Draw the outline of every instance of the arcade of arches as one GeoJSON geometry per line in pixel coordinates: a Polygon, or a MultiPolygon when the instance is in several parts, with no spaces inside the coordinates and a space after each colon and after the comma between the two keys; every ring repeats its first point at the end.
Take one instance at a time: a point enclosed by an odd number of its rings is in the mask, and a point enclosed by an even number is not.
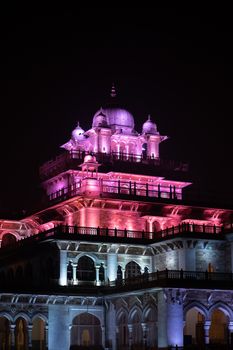
{"type": "MultiPolygon", "coordinates": [[[[147,304],[144,308],[134,305],[129,309],[122,306],[116,311],[116,324],[114,328],[114,332],[116,336],[116,349],[125,350],[133,349],[138,350],[147,348],[152,349],[157,347],[159,335],[158,330],[158,321],[157,316],[158,312],[156,306],[152,304],[147,304]]],[[[209,343],[220,347],[232,343],[230,337],[233,330],[233,323],[226,311],[221,307],[213,309],[209,312],[204,312],[197,307],[193,307],[186,312],[184,319],[184,344],[189,345],[196,346],[196,349],[201,349],[203,345],[209,343]]],[[[21,316],[17,317],[14,322],[6,316],[0,316],[0,350],[27,350],[31,349],[36,350],[43,350],[47,349],[47,340],[49,333],[47,334],[48,324],[38,316],[30,323],[21,316]]],[[[74,317],[71,322],[70,333],[70,349],[75,349],[79,347],[98,348],[104,347],[105,329],[101,320],[92,313],[85,311],[74,317]]]]}
{"type": "MultiPolygon", "coordinates": [[[[68,282],[72,284],[72,283],[77,284],[82,281],[89,282],[104,282],[106,278],[106,273],[105,268],[101,262],[100,266],[96,266],[96,265],[93,259],[85,255],[80,257],[77,263],[70,261],[67,266],[67,278],[68,282]]],[[[117,271],[117,279],[121,280],[125,278],[126,279],[141,275],[141,268],[139,264],[134,261],[129,261],[131,262],[127,263],[124,269],[124,274],[122,268],[119,264],[117,271]]],[[[149,268],[145,267],[143,272],[148,274],[149,268]]]]}

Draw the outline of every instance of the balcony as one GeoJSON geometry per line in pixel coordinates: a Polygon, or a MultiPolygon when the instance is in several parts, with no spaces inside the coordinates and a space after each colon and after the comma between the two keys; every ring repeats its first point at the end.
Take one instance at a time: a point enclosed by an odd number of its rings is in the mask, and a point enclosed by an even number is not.
{"type": "MultiPolygon", "coordinates": [[[[182,199],[182,189],[175,186],[164,186],[166,185],[144,183],[118,180],[108,180],[98,179],[98,190],[99,194],[93,193],[97,196],[111,198],[122,198],[127,199],[148,200],[160,199],[163,200],[173,200],[178,201],[182,199]]],[[[84,194],[82,187],[83,180],[80,181],[71,186],[63,188],[62,189],[50,194],[47,198],[47,205],[53,205],[80,195],[84,194]]]]}
{"type": "Polygon", "coordinates": [[[48,240],[66,240],[92,242],[117,243],[148,245],[158,242],[178,238],[190,238],[205,239],[224,240],[225,238],[224,234],[233,232],[233,227],[232,223],[225,226],[197,225],[186,223],[184,223],[177,226],[174,226],[161,231],[156,232],[136,231],[124,229],[124,230],[115,228],[85,227],[76,226],[60,225],[48,230],[27,238],[19,240],[11,245],[5,246],[0,248],[2,255],[12,250],[16,250],[21,247],[28,247],[33,246],[40,242],[48,240]]]}
{"type": "MultiPolygon", "coordinates": [[[[132,166],[134,166],[134,171],[138,170],[140,173],[144,173],[154,171],[156,168],[159,172],[163,171],[183,173],[188,171],[188,164],[184,162],[167,160],[150,157],[144,157],[143,155],[139,155],[122,153],[112,152],[111,154],[101,153],[92,153],[96,158],[99,164],[108,166],[109,170],[115,170],[115,171],[124,169],[124,171],[132,170],[132,166]]],[[[90,152],[78,151],[69,151],[61,154],[54,159],[47,162],[42,165],[39,170],[40,176],[43,181],[48,179],[59,174],[68,170],[77,170],[79,165],[83,163],[85,156],[90,152]]]]}

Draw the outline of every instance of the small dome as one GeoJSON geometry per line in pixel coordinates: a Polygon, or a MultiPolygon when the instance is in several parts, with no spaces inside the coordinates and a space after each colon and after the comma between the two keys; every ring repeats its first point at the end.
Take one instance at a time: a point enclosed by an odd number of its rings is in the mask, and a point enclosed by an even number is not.
{"type": "Polygon", "coordinates": [[[99,113],[97,112],[94,117],[93,122],[93,126],[106,127],[108,126],[107,119],[107,117],[103,112],[102,108],[101,108],[99,113]]]}
{"type": "Polygon", "coordinates": [[[90,154],[89,154],[85,156],[84,159],[84,163],[96,163],[97,161],[96,162],[96,157],[90,154]]]}
{"type": "Polygon", "coordinates": [[[84,133],[85,131],[80,127],[79,122],[77,126],[72,132],[72,139],[75,141],[79,141],[84,139],[84,133]]]}
{"type": "Polygon", "coordinates": [[[142,131],[143,134],[158,134],[157,129],[157,127],[155,123],[151,121],[150,116],[148,116],[148,120],[143,124],[142,131]]]}

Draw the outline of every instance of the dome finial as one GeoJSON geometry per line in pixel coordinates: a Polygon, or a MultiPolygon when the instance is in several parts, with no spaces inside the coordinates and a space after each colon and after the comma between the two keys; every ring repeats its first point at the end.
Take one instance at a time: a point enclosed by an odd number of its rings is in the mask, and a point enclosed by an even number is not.
{"type": "Polygon", "coordinates": [[[79,128],[80,126],[80,122],[78,120],[77,125],[79,128]]]}
{"type": "Polygon", "coordinates": [[[151,115],[149,113],[148,118],[148,120],[151,121],[151,115]]]}
{"type": "Polygon", "coordinates": [[[112,98],[116,97],[116,92],[115,85],[116,84],[112,83],[111,91],[110,95],[112,96],[110,97],[114,97],[112,98]]]}

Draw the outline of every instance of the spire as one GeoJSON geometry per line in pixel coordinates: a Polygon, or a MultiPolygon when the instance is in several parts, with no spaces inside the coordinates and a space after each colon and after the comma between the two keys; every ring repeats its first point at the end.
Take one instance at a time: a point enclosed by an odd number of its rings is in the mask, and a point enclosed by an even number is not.
{"type": "Polygon", "coordinates": [[[148,121],[151,121],[151,115],[149,113],[148,117],[148,121]]]}
{"type": "Polygon", "coordinates": [[[80,124],[78,120],[77,125],[77,127],[80,127],[80,124]]]}
{"type": "Polygon", "coordinates": [[[116,96],[116,91],[114,83],[112,84],[111,93],[110,94],[112,98],[115,98],[116,96]]]}

